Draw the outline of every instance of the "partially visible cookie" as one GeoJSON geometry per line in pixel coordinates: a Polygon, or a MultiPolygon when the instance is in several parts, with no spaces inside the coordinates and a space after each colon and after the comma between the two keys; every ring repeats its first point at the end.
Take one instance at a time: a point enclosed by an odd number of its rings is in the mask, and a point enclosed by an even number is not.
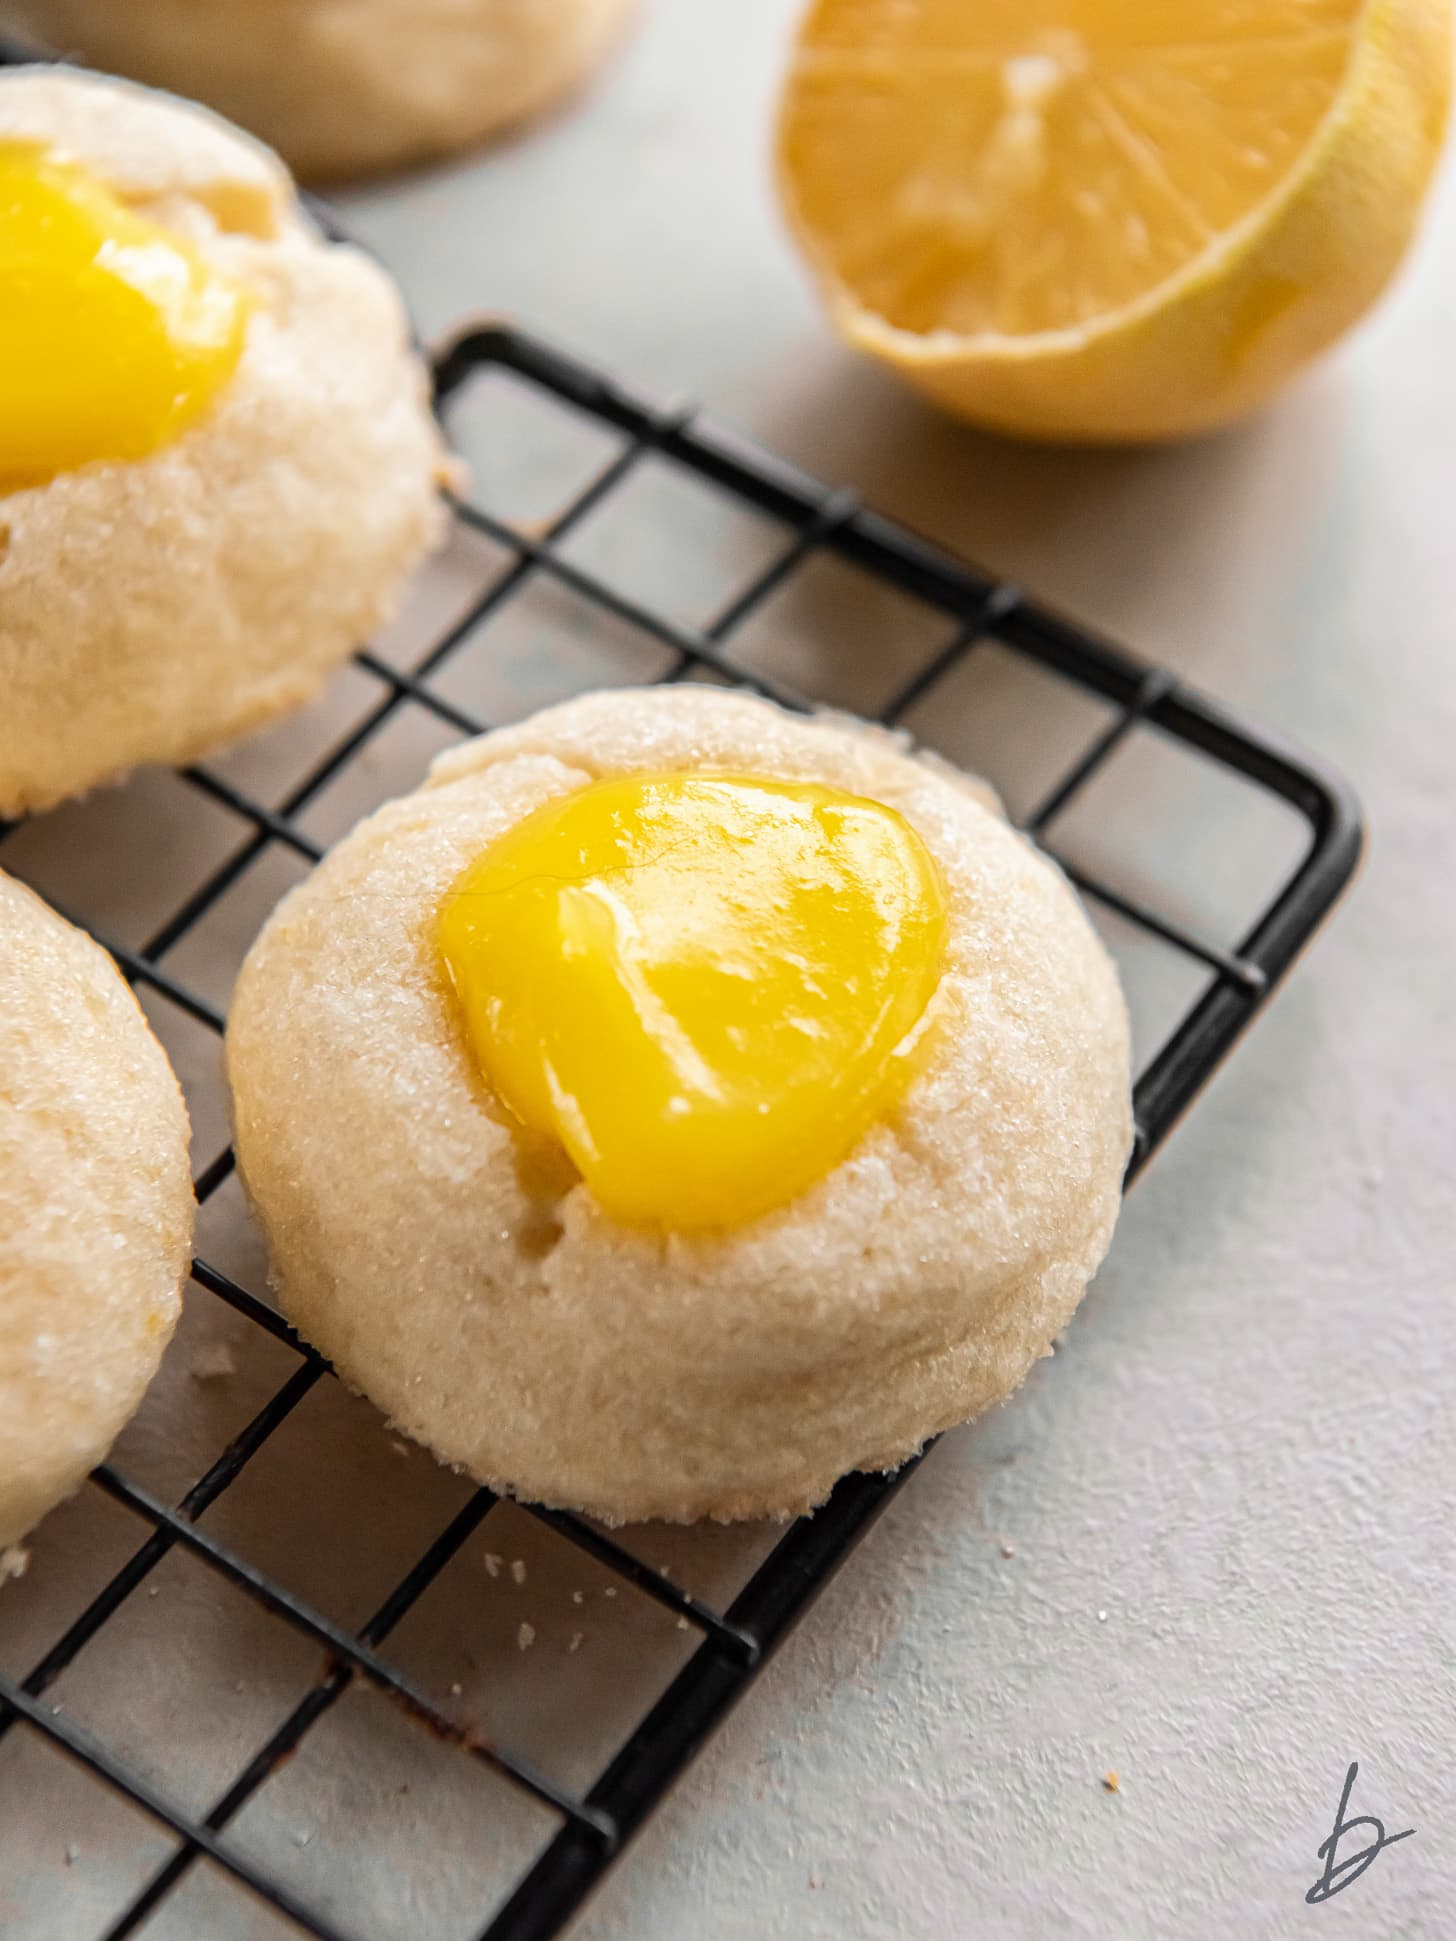
{"type": "Polygon", "coordinates": [[[0,0],[0,22],[30,30],[59,52],[77,52],[96,65],[206,102],[271,143],[300,174],[310,179],[339,179],[416,163],[472,146],[540,112],[580,83],[601,62],[633,11],[637,0],[124,0],[0,0]]]}
{"type": "MultiPolygon", "coordinates": [[[[305,701],[396,607],[411,571],[445,535],[439,487],[446,465],[423,364],[411,346],[404,308],[391,279],[361,251],[327,241],[304,213],[278,158],[207,111],[126,83],[49,68],[0,69],[0,154],[33,151],[77,171],[131,218],[144,219],[248,304],[239,361],[204,413],[144,455],[67,461],[36,482],[4,485],[14,426],[0,426],[0,817],[39,809],[146,763],[181,763],[305,701]]],[[[45,316],[25,318],[37,230],[6,209],[0,240],[0,348],[14,335],[43,353],[45,316]]],[[[81,306],[63,283],[55,328],[71,347],[75,387],[41,369],[66,409],[116,361],[118,394],[125,397],[130,371],[108,314],[97,317],[98,343],[76,344],[81,306]]]]}
{"type": "Polygon", "coordinates": [[[190,1255],[194,1208],[188,1161],[188,1120],[176,1080],[133,996],[105,951],[14,880],[0,873],[0,1548],[19,1539],[99,1462],[144,1395],[175,1325],[190,1255]]]}

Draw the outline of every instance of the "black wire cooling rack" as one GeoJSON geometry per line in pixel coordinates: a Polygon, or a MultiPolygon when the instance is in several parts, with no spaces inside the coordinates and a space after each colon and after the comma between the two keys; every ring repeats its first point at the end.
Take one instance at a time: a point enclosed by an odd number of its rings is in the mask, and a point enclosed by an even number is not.
{"type": "MultiPolygon", "coordinates": [[[[474,734],[489,725],[447,692],[455,656],[486,656],[529,590],[547,583],[651,651],[651,678],[739,681],[797,706],[806,700],[740,650],[768,607],[828,560],[914,611],[929,646],[870,712],[929,738],[976,706],[962,692],[966,667],[1006,656],[1044,685],[1094,705],[1098,728],[1064,758],[1019,815],[1120,933],[1171,956],[1193,975],[1192,996],[1146,1050],[1136,1088],[1135,1174],[1223,1058],[1352,875],[1361,843],[1358,811],[1342,783],[1272,737],[963,562],[685,410],[666,411],[518,330],[494,323],[465,331],[436,360],[437,393],[444,416],[504,380],[553,414],[611,437],[611,457],[539,526],[462,503],[458,529],[490,543],[496,563],[449,625],[403,652],[364,651],[356,664],[375,692],[365,710],[275,804],[260,799],[217,765],[186,770],[184,783],[236,821],[240,838],[218,868],[182,888],[164,921],[135,949],[101,932],[131,980],[215,1033],[224,1027],[221,1011],[174,967],[180,947],[236,884],[279,851],[310,864],[322,851],[304,823],[309,807],[405,714],[421,710],[443,733],[474,734]],[[1103,868],[1076,859],[1057,840],[1064,827],[1099,829],[1095,800],[1110,767],[1150,742],[1203,776],[1283,807],[1299,837],[1281,880],[1246,901],[1226,940],[1186,920],[1184,888],[1205,866],[1189,858],[1163,896],[1117,878],[1117,827],[1101,846],[1115,853],[1103,868]],[[753,572],[696,625],[583,562],[572,539],[620,501],[649,462],[667,494],[693,492],[754,517],[774,541],[753,572]]],[[[173,1852],[95,1932],[110,1941],[139,1932],[198,1862],[213,1861],[319,1941],[364,1941],[369,1928],[344,1924],[229,1837],[230,1824],[356,1683],[380,1690],[463,1761],[492,1767],[551,1811],[557,1826],[500,1905],[480,1907],[469,1931],[493,1941],[540,1941],[557,1933],[909,1473],[848,1476],[818,1513],[789,1527],[725,1607],[691,1595],[613,1538],[574,1516],[531,1510],[538,1525],[689,1627],[698,1641],[589,1786],[575,1788],[441,1703],[388,1654],[391,1634],[496,1508],[482,1489],[435,1535],[361,1628],[330,1618],[200,1523],[328,1371],[255,1289],[199,1259],[194,1283],[297,1356],[292,1374],[179,1500],[163,1500],[108,1463],[92,1481],[146,1529],[139,1547],[21,1678],[0,1677],[0,1736],[22,1727],[41,1735],[171,1833],[173,1852]],[[315,1681],[206,1810],[190,1810],[47,1695],[171,1552],[186,1553],[324,1652],[315,1681]]],[[[203,1204],[230,1178],[232,1156],[222,1152],[196,1181],[203,1204]]],[[[586,649],[575,685],[600,683],[586,649]]],[[[834,640],[819,641],[822,666],[833,669],[834,640]]]]}

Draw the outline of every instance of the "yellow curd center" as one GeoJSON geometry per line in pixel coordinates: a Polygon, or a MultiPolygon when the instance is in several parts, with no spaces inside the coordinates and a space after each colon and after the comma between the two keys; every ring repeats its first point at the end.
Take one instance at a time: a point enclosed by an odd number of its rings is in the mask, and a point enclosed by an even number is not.
{"type": "Polygon", "coordinates": [[[241,357],[250,302],[242,289],[209,267],[188,243],[130,211],[105,184],[74,163],[38,144],[0,140],[0,491],[33,485],[94,461],[140,459],[165,444],[201,416],[232,376],[241,357]]]}
{"type": "Polygon", "coordinates": [[[908,821],[884,805],[827,787],[735,775],[661,774],[602,780],[537,810],[487,848],[454,884],[443,908],[438,943],[483,1077],[514,1117],[563,1148],[604,1210],[623,1222],[686,1232],[737,1225],[783,1204],[824,1176],[896,1101],[913,1071],[927,1006],[941,976],[947,928],[945,891],[936,863],[908,821]]]}

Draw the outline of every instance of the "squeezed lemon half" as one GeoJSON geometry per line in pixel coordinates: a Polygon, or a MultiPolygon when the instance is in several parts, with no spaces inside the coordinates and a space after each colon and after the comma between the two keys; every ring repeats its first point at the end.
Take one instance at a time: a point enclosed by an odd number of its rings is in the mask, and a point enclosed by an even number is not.
{"type": "Polygon", "coordinates": [[[1450,88],[1450,0],[1087,0],[814,0],[803,23],[779,115],[780,184],[787,211],[844,334],[961,415],[1022,434],[1113,440],[1170,437],[1221,423],[1258,403],[1349,327],[1382,290],[1407,246],[1441,145],[1450,88]]]}
{"type": "Polygon", "coordinates": [[[941,977],[948,923],[941,873],[918,833],[894,809],[832,788],[735,775],[661,774],[601,780],[538,810],[487,848],[452,887],[440,920],[439,945],[482,1076],[514,1117],[562,1148],[606,1212],[627,1223],[687,1232],[734,1226],[784,1204],[827,1173],[896,1101],[915,1070],[928,1005],[941,977]]]}
{"type": "Polygon", "coordinates": [[[237,369],[245,338],[250,299],[240,287],[211,268],[189,243],[129,210],[106,185],[78,164],[37,144],[0,140],[0,491],[38,484],[92,462],[145,458],[203,416],[237,369]]]}

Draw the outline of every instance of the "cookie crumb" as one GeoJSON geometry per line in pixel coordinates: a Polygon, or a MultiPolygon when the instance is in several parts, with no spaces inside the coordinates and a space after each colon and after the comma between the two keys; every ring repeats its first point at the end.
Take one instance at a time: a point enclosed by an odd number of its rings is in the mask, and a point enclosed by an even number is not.
{"type": "Polygon", "coordinates": [[[493,1579],[499,1577],[503,1560],[499,1554],[487,1552],[484,1557],[484,1562],[487,1573],[493,1579]]]}
{"type": "Polygon", "coordinates": [[[604,1596],[608,1598],[614,1598],[618,1595],[616,1586],[607,1586],[604,1592],[604,1596]]]}
{"type": "Polygon", "coordinates": [[[1002,1540],[999,1545],[1000,1555],[1005,1559],[1011,1559],[1015,1557],[1016,1553],[1014,1545],[1008,1541],[1002,1540]]]}
{"type": "Polygon", "coordinates": [[[585,1594],[580,1590],[574,1590],[571,1594],[572,1602],[577,1605],[583,1604],[585,1600],[585,1594]]]}
{"type": "Polygon", "coordinates": [[[1109,1793],[1116,1793],[1120,1791],[1120,1775],[1116,1769],[1110,1769],[1102,1775],[1102,1785],[1104,1790],[1109,1793]]]}
{"type": "Polygon", "coordinates": [[[457,1681],[450,1684],[450,1695],[457,1698],[463,1694],[463,1685],[457,1681]]]}
{"type": "Polygon", "coordinates": [[[512,1561],[510,1568],[511,1577],[518,1586],[524,1584],[527,1579],[527,1567],[524,1560],[519,1558],[512,1561]]]}
{"type": "Polygon", "coordinates": [[[518,1627],[517,1638],[518,1648],[522,1651],[529,1649],[534,1643],[536,1634],[534,1626],[527,1622],[523,1622],[518,1627]]]}
{"type": "Polygon", "coordinates": [[[690,1629],[690,1622],[687,1616],[680,1614],[676,1621],[676,1628],[680,1630],[686,1630],[690,1629]]]}
{"type": "Polygon", "coordinates": [[[391,1439],[390,1444],[391,1452],[400,1459],[408,1458],[411,1452],[410,1445],[398,1439],[391,1439]]]}
{"type": "Polygon", "coordinates": [[[17,1580],[25,1576],[30,1566],[31,1552],[24,1546],[17,1544],[0,1550],[0,1583],[10,1580],[17,1580]]]}
{"type": "Polygon", "coordinates": [[[189,1370],[192,1379],[200,1383],[223,1381],[237,1373],[237,1365],[230,1348],[224,1343],[219,1342],[203,1346],[193,1355],[189,1370]]]}
{"type": "Polygon", "coordinates": [[[568,1646],[568,1651],[573,1654],[579,1649],[584,1640],[584,1633],[577,1631],[572,1633],[568,1646]]]}

